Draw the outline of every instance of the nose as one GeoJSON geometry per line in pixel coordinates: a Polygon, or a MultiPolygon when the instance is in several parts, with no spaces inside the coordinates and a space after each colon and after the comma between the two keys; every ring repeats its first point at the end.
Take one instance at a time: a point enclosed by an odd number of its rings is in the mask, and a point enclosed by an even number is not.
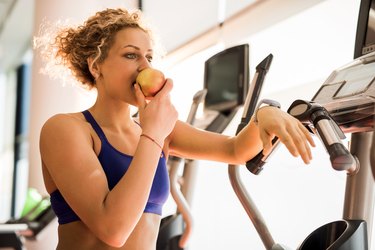
{"type": "Polygon", "coordinates": [[[142,71],[143,69],[151,67],[151,64],[146,57],[143,57],[140,61],[139,65],[138,66],[138,72],[142,71]]]}

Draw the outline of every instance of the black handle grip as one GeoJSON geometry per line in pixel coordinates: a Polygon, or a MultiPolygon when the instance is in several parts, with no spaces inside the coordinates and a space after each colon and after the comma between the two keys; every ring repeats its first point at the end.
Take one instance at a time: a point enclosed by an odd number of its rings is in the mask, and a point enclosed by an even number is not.
{"type": "Polygon", "coordinates": [[[257,175],[263,170],[263,165],[267,162],[263,161],[264,156],[262,152],[259,152],[253,159],[247,162],[246,163],[246,167],[252,174],[257,175]]]}
{"type": "MultiPolygon", "coordinates": [[[[248,93],[244,106],[244,111],[242,116],[241,121],[238,126],[236,131],[236,135],[248,124],[255,110],[265,77],[270,67],[273,58],[273,54],[269,54],[262,62],[257,65],[256,69],[256,73],[254,77],[253,82],[251,85],[251,89],[248,93]]],[[[250,171],[250,172],[255,173],[258,171],[256,169],[259,163],[260,165],[264,156],[260,153],[261,154],[255,157],[259,158],[256,163],[255,160],[250,163],[250,168],[246,162],[246,166],[250,171]],[[254,169],[255,170],[250,170],[250,169],[254,169]]],[[[261,168],[261,166],[258,167],[261,168]]]]}
{"type": "Polygon", "coordinates": [[[267,160],[272,154],[278,145],[279,143],[279,139],[280,138],[276,137],[272,140],[272,148],[270,154],[269,153],[266,157],[263,153],[263,150],[260,152],[253,158],[247,162],[246,161],[246,166],[249,171],[255,175],[257,175],[263,170],[263,166],[267,161],[267,160]]]}

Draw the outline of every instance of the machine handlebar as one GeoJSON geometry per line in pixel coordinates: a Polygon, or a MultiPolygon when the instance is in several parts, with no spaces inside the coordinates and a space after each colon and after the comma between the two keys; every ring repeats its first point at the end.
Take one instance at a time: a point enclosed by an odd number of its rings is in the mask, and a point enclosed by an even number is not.
{"type": "MultiPolygon", "coordinates": [[[[326,149],[330,157],[331,164],[334,169],[340,171],[345,170],[349,173],[355,173],[358,169],[357,161],[343,144],[341,140],[345,139],[345,135],[325,108],[319,104],[314,102],[302,100],[297,100],[293,102],[287,112],[302,122],[307,129],[319,137],[326,149]]],[[[267,160],[272,154],[279,144],[279,140],[276,136],[272,141],[273,147],[270,154],[266,156],[261,152],[252,159],[246,163],[247,170],[256,175],[262,171],[263,167],[267,160]]]]}
{"type": "Polygon", "coordinates": [[[357,171],[357,162],[340,140],[345,139],[345,135],[326,109],[319,104],[311,101],[299,100],[295,100],[288,110],[288,113],[299,120],[311,131],[319,137],[326,149],[330,157],[331,164],[334,169],[339,171],[344,170],[348,171],[349,173],[357,171]]]}
{"type": "Polygon", "coordinates": [[[276,149],[278,147],[279,143],[280,142],[278,137],[275,137],[272,141],[272,147],[271,151],[269,155],[265,155],[264,156],[263,151],[259,152],[256,156],[247,162],[246,163],[246,167],[249,171],[255,175],[258,175],[263,169],[264,164],[268,161],[267,160],[272,154],[276,149]]]}

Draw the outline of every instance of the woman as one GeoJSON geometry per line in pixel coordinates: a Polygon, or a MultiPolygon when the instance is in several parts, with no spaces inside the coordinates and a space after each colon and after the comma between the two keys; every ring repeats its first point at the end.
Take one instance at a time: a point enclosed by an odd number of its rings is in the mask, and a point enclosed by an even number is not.
{"type": "Polygon", "coordinates": [[[295,119],[279,109],[272,107],[261,108],[257,113],[258,124],[252,122],[236,136],[231,137],[199,130],[177,120],[177,112],[171,102],[169,95],[173,85],[171,79],[167,79],[163,88],[150,100],[146,100],[135,79],[140,71],[150,66],[154,54],[151,33],[142,23],[139,12],[130,13],[120,9],[108,9],[95,14],[80,27],[62,30],[57,36],[52,45],[57,59],[72,71],[74,75],[83,85],[96,88],[98,95],[94,105],[82,113],[58,114],[49,119],[42,128],[40,139],[40,148],[45,185],[51,196],[51,202],[59,221],[58,233],[59,237],[58,249],[155,249],[162,208],[169,193],[168,178],[166,160],[170,154],[188,158],[203,159],[236,164],[242,164],[253,157],[264,148],[265,153],[269,152],[272,138],[277,135],[292,155],[301,157],[306,164],[311,160],[310,145],[315,145],[308,131],[295,119]],[[135,122],[131,117],[130,106],[139,107],[139,122],[135,122]]]}

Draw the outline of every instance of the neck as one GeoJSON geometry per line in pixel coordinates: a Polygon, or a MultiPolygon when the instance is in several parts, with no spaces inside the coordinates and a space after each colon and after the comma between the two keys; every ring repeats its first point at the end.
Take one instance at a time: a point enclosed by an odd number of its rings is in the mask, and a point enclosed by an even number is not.
{"type": "Polygon", "coordinates": [[[93,106],[89,110],[93,115],[97,121],[101,126],[117,130],[124,130],[129,128],[134,122],[131,116],[131,112],[130,105],[122,102],[112,103],[101,103],[98,99],[93,106]]]}

